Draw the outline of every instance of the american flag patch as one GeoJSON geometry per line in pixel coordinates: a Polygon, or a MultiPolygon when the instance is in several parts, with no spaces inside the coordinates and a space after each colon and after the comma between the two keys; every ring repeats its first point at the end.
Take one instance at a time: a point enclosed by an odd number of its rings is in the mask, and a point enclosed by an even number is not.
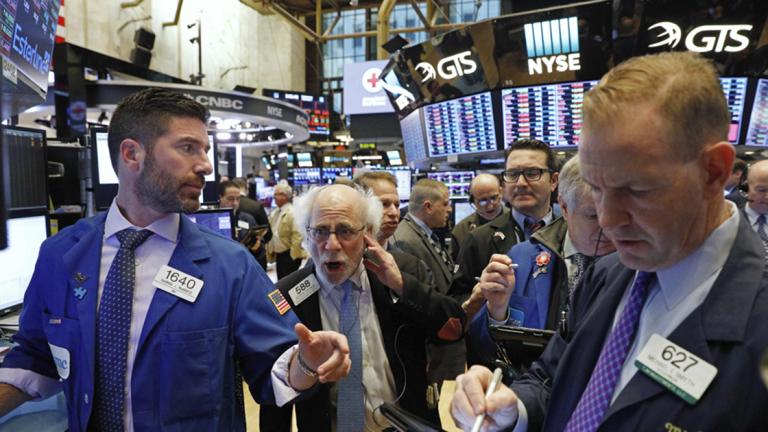
{"type": "Polygon", "coordinates": [[[279,313],[283,315],[290,309],[290,305],[278,289],[276,289],[268,294],[269,298],[276,308],[279,313]]]}

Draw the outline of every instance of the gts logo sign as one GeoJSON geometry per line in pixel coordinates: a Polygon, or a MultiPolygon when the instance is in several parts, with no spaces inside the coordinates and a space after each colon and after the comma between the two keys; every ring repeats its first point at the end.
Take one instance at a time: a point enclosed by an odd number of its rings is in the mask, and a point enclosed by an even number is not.
{"type": "Polygon", "coordinates": [[[421,83],[434,79],[438,76],[447,80],[473,73],[477,70],[477,65],[475,61],[471,59],[471,51],[465,51],[460,53],[444,58],[438,62],[436,70],[430,63],[422,62],[416,65],[416,69],[423,77],[421,83]]]}
{"type": "MultiPolygon", "coordinates": [[[[690,51],[702,53],[711,52],[739,52],[748,47],[749,43],[748,33],[752,30],[753,25],[705,25],[693,28],[685,38],[685,48],[690,51]]],[[[682,31],[677,24],[670,22],[659,22],[649,27],[647,30],[660,29],[658,36],[661,40],[649,45],[649,48],[668,46],[675,49],[682,39],[682,31]]]]}

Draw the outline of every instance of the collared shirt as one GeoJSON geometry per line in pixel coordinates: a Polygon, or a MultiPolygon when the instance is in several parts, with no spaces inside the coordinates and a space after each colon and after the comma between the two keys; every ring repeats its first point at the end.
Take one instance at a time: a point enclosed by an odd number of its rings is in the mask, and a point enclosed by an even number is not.
{"type": "MultiPolygon", "coordinates": [[[[757,231],[758,227],[758,222],[757,220],[761,214],[756,212],[754,209],[753,210],[749,204],[744,207],[744,210],[747,217],[749,223],[752,228],[756,231],[757,231]]],[[[768,218],[768,214],[766,217],[768,218]]]]}
{"type": "Polygon", "coordinates": [[[271,226],[273,235],[271,241],[275,253],[283,253],[290,250],[290,246],[285,242],[291,239],[281,239],[279,232],[283,217],[292,210],[292,203],[287,203],[280,207],[273,209],[268,218],[271,226]]]}
{"type": "MultiPolygon", "coordinates": [[[[363,354],[363,379],[365,396],[366,420],[366,431],[378,431],[390,426],[389,422],[385,419],[381,412],[375,409],[385,402],[393,402],[396,398],[396,386],[385,349],[383,337],[371,291],[370,283],[362,261],[357,269],[350,278],[356,289],[360,289],[361,293],[359,297],[358,312],[360,323],[363,354]]],[[[344,291],[336,286],[331,286],[318,277],[318,281],[321,287],[319,299],[322,325],[324,330],[339,331],[339,318],[344,291]]],[[[331,388],[330,394],[332,406],[336,406],[338,392],[336,383],[331,388]]]]}
{"type": "MultiPolygon", "coordinates": [[[[525,219],[532,220],[534,222],[539,222],[532,217],[523,214],[517,210],[513,208],[512,211],[512,215],[515,221],[520,228],[524,231],[525,229],[525,219]]],[[[551,207],[549,211],[545,216],[539,220],[543,221],[545,226],[549,225],[553,221],[554,217],[551,207]]],[[[528,236],[523,240],[529,240],[529,236],[528,236]]]]}
{"type": "MultiPolygon", "coordinates": [[[[100,303],[105,281],[111,265],[120,247],[116,233],[127,228],[151,230],[154,234],[135,249],[135,282],[127,358],[126,378],[124,391],[125,397],[124,425],[126,431],[133,431],[131,391],[131,380],[134,363],[142,330],[155,290],[153,283],[154,278],[162,266],[168,263],[178,243],[180,223],[180,213],[169,214],[154,222],[145,228],[137,227],[127,220],[113,201],[108,211],[105,223],[99,271],[99,278],[97,298],[97,308],[100,303]]],[[[60,390],[57,380],[24,369],[0,369],[0,381],[13,385],[31,396],[45,398],[60,390]]],[[[273,380],[273,384],[278,384],[275,388],[275,393],[282,392],[286,394],[283,399],[295,397],[298,393],[289,387],[281,386],[273,380]]],[[[287,382],[287,367],[283,366],[283,370],[277,370],[277,362],[272,374],[283,378],[280,382],[287,382]]],[[[286,353],[292,352],[290,348],[286,353]]]]}
{"type": "Polygon", "coordinates": [[[427,237],[431,237],[433,232],[431,228],[428,227],[426,223],[419,218],[414,214],[413,213],[409,213],[409,214],[411,218],[427,235],[427,237]]]}
{"type": "MultiPolygon", "coordinates": [[[[734,203],[727,201],[730,216],[710,234],[701,246],[691,254],[669,267],[656,272],[657,277],[652,285],[641,314],[637,334],[623,367],[612,401],[613,402],[638,370],[634,363],[640,352],[654,333],[666,338],[696,309],[703,303],[711,290],[726,261],[737,236],[739,219],[738,209],[734,203]]],[[[614,318],[613,327],[615,327],[627,301],[631,285],[625,291],[614,318]]]]}

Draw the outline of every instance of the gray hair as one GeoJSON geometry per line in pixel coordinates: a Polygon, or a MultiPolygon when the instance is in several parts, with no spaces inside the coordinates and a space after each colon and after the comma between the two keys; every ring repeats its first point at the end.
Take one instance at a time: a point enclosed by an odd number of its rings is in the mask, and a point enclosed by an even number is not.
{"type": "MultiPolygon", "coordinates": [[[[370,228],[372,237],[377,238],[380,229],[383,211],[383,207],[380,199],[369,190],[365,191],[359,187],[352,187],[339,184],[335,185],[313,186],[306,192],[295,199],[293,208],[294,222],[296,228],[299,232],[304,233],[310,225],[312,212],[315,206],[316,199],[320,193],[327,188],[332,187],[346,187],[358,193],[359,197],[355,207],[358,211],[358,215],[363,223],[370,228]]],[[[308,236],[304,236],[304,248],[309,248],[309,240],[308,236]]]]}
{"type": "Polygon", "coordinates": [[[590,187],[584,180],[581,174],[579,156],[575,156],[566,162],[560,171],[558,182],[558,191],[559,197],[563,199],[569,211],[573,212],[578,205],[581,197],[585,194],[591,191],[590,187]]]}
{"type": "Polygon", "coordinates": [[[412,189],[409,202],[409,212],[420,212],[423,208],[425,201],[437,202],[442,200],[444,192],[447,190],[447,186],[443,183],[432,179],[422,179],[417,182],[412,189]]]}
{"type": "Polygon", "coordinates": [[[292,197],[293,195],[293,191],[290,185],[289,185],[287,181],[283,180],[280,180],[274,187],[274,193],[283,193],[287,195],[288,197],[292,197]]]}

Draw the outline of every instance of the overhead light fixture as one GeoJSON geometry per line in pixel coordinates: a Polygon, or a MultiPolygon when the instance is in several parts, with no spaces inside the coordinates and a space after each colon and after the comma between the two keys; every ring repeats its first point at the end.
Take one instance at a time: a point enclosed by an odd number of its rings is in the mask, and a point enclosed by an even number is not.
{"type": "Polygon", "coordinates": [[[232,135],[230,133],[226,132],[219,132],[216,134],[216,138],[220,140],[227,140],[231,139],[232,135]]]}

